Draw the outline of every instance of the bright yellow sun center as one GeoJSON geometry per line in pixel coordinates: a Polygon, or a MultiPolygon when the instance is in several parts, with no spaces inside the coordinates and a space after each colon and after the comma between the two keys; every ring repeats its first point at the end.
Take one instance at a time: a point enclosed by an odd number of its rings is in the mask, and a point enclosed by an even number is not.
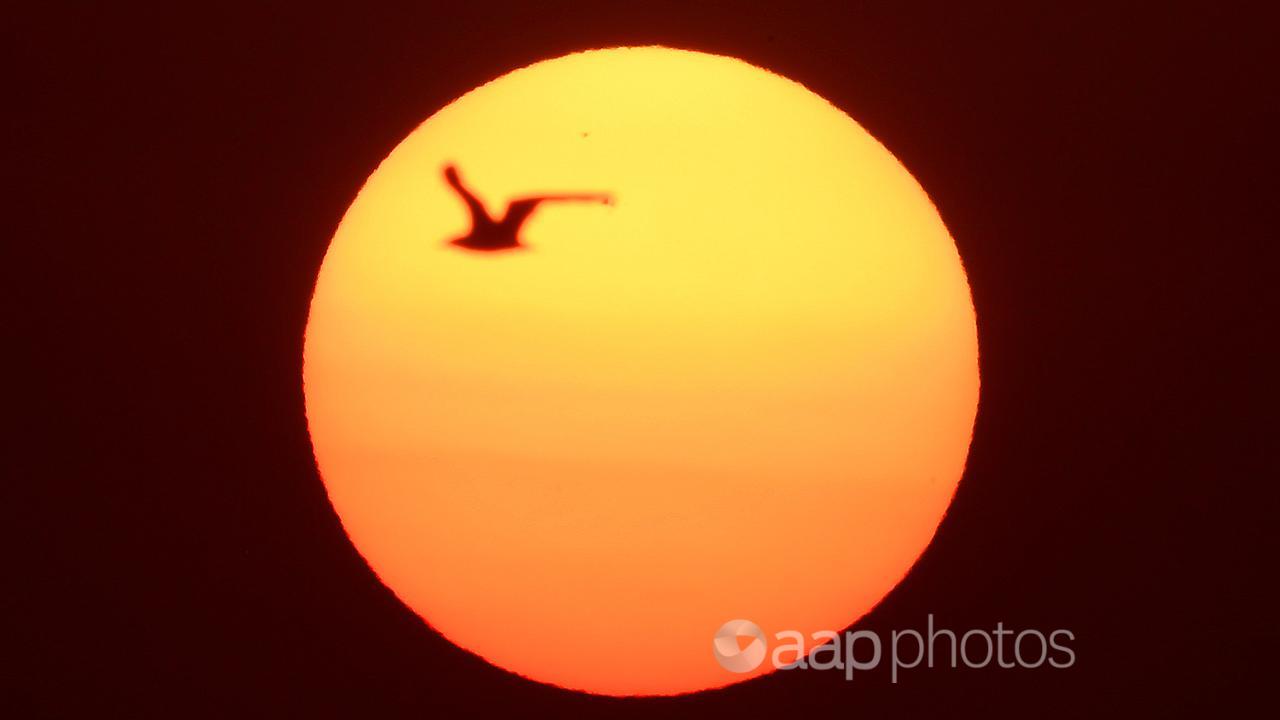
{"type": "Polygon", "coordinates": [[[846,115],[800,85],[736,59],[659,48],[629,48],[572,54],[512,72],[453,101],[409,135],[371,175],[332,240],[316,285],[306,337],[304,380],[309,426],[324,483],[351,539],[378,575],[402,600],[451,641],[510,671],[559,686],[609,694],[673,694],[718,686],[750,677],[727,672],[712,657],[712,635],[728,619],[749,618],[766,631],[843,629],[866,612],[897,583],[931,539],[962,472],[977,404],[978,370],[974,311],[956,247],[925,193],[888,151],[846,115]],[[520,231],[526,249],[479,254],[447,244],[470,229],[466,207],[441,176],[449,162],[497,218],[511,199],[545,192],[607,192],[616,204],[567,202],[541,205],[520,231]]]}

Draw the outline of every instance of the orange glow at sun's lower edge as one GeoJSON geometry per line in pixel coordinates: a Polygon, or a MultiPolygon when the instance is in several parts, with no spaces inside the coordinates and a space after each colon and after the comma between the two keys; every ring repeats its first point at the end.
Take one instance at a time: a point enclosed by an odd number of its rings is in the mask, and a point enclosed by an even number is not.
{"type": "Polygon", "coordinates": [[[319,273],[306,332],[304,378],[308,422],[321,475],[346,532],[381,580],[444,637],[503,668],[538,681],[602,694],[678,694],[752,678],[725,671],[711,654],[712,635],[728,619],[749,618],[766,631],[842,629],[861,617],[897,583],[933,537],[962,472],[978,403],[978,366],[974,310],[957,249],[926,194],[889,152],[850,118],[801,85],[735,59],[657,47],[582,52],[516,70],[457,99],[411,133],[373,173],[340,223],[319,273]],[[447,243],[468,231],[467,209],[440,175],[450,162],[496,216],[511,198],[545,192],[606,192],[615,202],[541,206],[521,231],[526,249],[478,254],[447,243]]]}

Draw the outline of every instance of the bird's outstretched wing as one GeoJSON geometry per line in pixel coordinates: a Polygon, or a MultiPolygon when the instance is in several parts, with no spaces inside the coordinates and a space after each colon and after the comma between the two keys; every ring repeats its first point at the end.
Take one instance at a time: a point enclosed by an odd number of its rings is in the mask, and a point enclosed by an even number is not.
{"type": "Polygon", "coordinates": [[[535,197],[510,201],[501,224],[516,230],[523,224],[545,198],[541,197],[535,197]]]}
{"type": "Polygon", "coordinates": [[[560,194],[536,196],[517,199],[510,202],[502,222],[509,227],[518,228],[530,216],[540,203],[564,201],[575,202],[598,202],[606,204],[612,204],[612,195],[600,193],[580,193],[578,194],[560,194]]]}

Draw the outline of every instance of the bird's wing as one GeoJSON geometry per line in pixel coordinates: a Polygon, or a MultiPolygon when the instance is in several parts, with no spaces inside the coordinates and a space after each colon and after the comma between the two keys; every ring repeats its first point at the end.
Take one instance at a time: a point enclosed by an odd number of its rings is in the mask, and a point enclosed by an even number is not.
{"type": "Polygon", "coordinates": [[[483,204],[470,190],[463,185],[455,170],[451,172],[446,171],[445,175],[446,181],[455,191],[465,203],[471,217],[473,228],[492,222],[483,204]]]}
{"type": "Polygon", "coordinates": [[[518,230],[520,226],[534,211],[543,198],[529,198],[514,200],[509,203],[507,210],[502,222],[509,227],[518,230]]]}

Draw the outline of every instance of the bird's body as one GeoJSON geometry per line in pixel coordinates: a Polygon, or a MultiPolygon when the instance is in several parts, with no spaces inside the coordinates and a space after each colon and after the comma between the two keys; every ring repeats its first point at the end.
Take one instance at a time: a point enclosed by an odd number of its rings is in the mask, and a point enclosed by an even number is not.
{"type": "Polygon", "coordinates": [[[451,165],[444,169],[445,180],[460,196],[468,208],[472,225],[470,232],[449,242],[454,245],[470,250],[488,252],[517,249],[522,247],[519,236],[520,228],[541,203],[551,201],[578,201],[612,203],[610,195],[596,193],[564,194],[533,196],[510,201],[504,214],[500,220],[494,220],[477,197],[462,184],[456,168],[451,165]]]}

